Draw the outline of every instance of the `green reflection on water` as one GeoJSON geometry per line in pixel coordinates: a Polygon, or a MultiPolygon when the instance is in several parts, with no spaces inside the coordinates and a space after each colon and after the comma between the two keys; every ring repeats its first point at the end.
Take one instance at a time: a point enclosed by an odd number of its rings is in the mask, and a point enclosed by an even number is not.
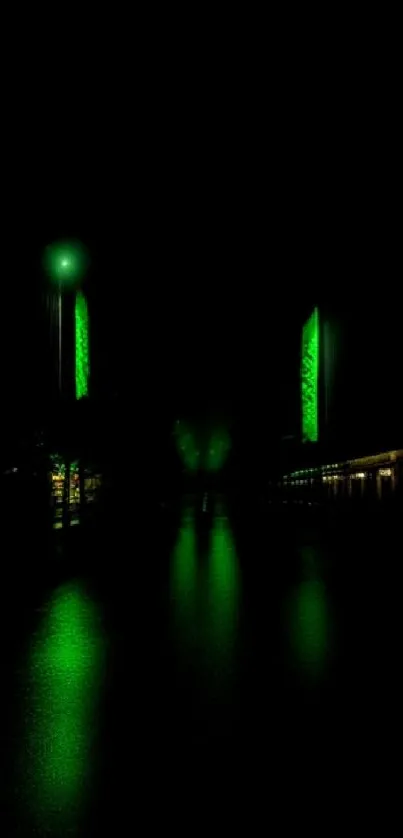
{"type": "Polygon", "coordinates": [[[96,607],[77,583],[62,585],[53,595],[46,607],[45,618],[33,642],[30,661],[30,687],[27,711],[29,726],[27,734],[28,747],[27,784],[30,808],[36,822],[54,834],[56,827],[73,828],[88,793],[91,774],[91,749],[93,745],[94,719],[100,684],[102,657],[102,642],[96,607]]]}
{"type": "Polygon", "coordinates": [[[326,590],[324,583],[320,576],[319,570],[316,565],[315,554],[311,548],[302,550],[302,571],[304,577],[293,597],[291,612],[291,635],[293,651],[296,662],[305,674],[315,679],[323,675],[328,661],[330,650],[330,621],[326,590]]]}
{"type": "Polygon", "coordinates": [[[295,647],[299,658],[302,663],[318,670],[323,668],[326,658],[328,636],[327,638],[327,608],[324,587],[320,581],[314,580],[301,584],[296,601],[295,626],[295,647]]]}
{"type": "Polygon", "coordinates": [[[207,634],[210,658],[219,668],[228,666],[231,662],[236,638],[240,589],[240,576],[238,559],[230,526],[227,518],[223,516],[216,516],[213,525],[208,563],[207,618],[207,634]]]}
{"type": "Polygon", "coordinates": [[[171,568],[171,592],[175,605],[176,617],[185,630],[192,627],[192,622],[195,616],[196,579],[197,575],[197,546],[194,510],[187,510],[183,514],[176,545],[173,552],[171,568]]]}
{"type": "Polygon", "coordinates": [[[225,515],[215,515],[206,540],[208,524],[203,521],[196,526],[194,511],[188,511],[182,520],[176,545],[172,554],[171,575],[172,609],[177,635],[177,649],[182,666],[196,674],[199,694],[207,694],[210,700],[216,701],[228,695],[228,690],[232,688],[235,661],[240,593],[241,586],[238,559],[229,522],[225,515]]]}

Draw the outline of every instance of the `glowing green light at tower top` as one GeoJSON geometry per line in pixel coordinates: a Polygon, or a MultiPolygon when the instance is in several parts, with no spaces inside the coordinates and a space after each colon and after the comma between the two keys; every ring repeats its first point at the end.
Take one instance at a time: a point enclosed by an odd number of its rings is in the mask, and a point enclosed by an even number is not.
{"type": "Polygon", "coordinates": [[[77,242],[59,242],[46,247],[44,255],[44,267],[51,280],[59,284],[68,285],[78,282],[83,276],[85,272],[87,264],[87,259],[85,250],[81,244],[77,242]]]}
{"type": "Polygon", "coordinates": [[[319,437],[319,423],[318,410],[319,398],[318,394],[319,382],[319,311],[316,307],[304,325],[302,332],[301,375],[301,396],[302,418],[302,442],[317,442],[319,437]]]}

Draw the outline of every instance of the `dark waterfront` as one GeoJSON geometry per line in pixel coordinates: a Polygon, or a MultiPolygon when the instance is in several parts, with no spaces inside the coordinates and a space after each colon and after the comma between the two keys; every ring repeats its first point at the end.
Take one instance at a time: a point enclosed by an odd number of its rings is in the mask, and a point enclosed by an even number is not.
{"type": "Polygon", "coordinates": [[[84,43],[82,13],[74,37],[74,60],[53,61],[48,84],[33,85],[27,101],[15,98],[4,180],[13,186],[4,207],[2,263],[3,429],[0,459],[2,681],[0,695],[0,838],[117,838],[194,835],[249,838],[307,833],[395,834],[389,823],[400,801],[401,685],[401,582],[403,491],[402,311],[400,227],[396,210],[396,170],[392,169],[396,106],[388,109],[390,82],[366,84],[368,61],[351,69],[339,47],[329,75],[296,29],[303,50],[282,48],[280,61],[251,64],[221,60],[221,71],[210,72],[210,49],[193,74],[189,61],[169,84],[171,57],[159,73],[150,59],[130,98],[121,91],[127,72],[115,84],[111,59],[100,99],[97,89],[103,62],[91,63],[91,84],[73,78],[77,43],[84,43]],[[47,119],[30,105],[48,102],[47,119]],[[58,66],[70,68],[64,85],[58,66]]]}
{"type": "Polygon", "coordinates": [[[271,505],[261,496],[247,504],[215,493],[184,496],[174,502],[98,512],[91,526],[50,532],[20,517],[20,525],[3,549],[3,602],[2,606],[3,666],[1,757],[3,776],[2,835],[122,835],[136,829],[145,832],[170,826],[184,832],[243,823],[270,824],[277,810],[285,817],[319,819],[328,795],[336,806],[355,800],[370,785],[388,777],[398,727],[396,671],[400,657],[400,612],[396,610],[397,568],[401,554],[395,513],[369,520],[366,513],[348,520],[333,511],[271,505]]]}

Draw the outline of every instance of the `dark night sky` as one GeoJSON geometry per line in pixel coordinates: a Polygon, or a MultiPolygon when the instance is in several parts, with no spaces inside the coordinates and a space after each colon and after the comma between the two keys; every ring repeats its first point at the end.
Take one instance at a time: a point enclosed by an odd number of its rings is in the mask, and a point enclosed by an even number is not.
{"type": "Polygon", "coordinates": [[[263,417],[275,433],[292,432],[295,421],[295,390],[300,324],[314,301],[325,302],[336,310],[365,313],[365,322],[378,310],[398,317],[393,280],[400,275],[398,253],[399,233],[394,194],[392,154],[383,155],[385,144],[378,129],[370,131],[368,103],[353,89],[345,101],[319,89],[316,96],[295,79],[290,95],[262,98],[262,91],[238,90],[231,96],[216,91],[213,99],[194,106],[194,97],[155,103],[153,118],[137,113],[138,134],[127,136],[122,124],[107,125],[103,113],[90,129],[63,135],[63,144],[47,143],[36,160],[26,160],[27,174],[19,169],[9,199],[2,231],[4,386],[13,414],[37,402],[46,390],[40,329],[41,283],[40,257],[44,244],[58,237],[77,236],[88,246],[93,261],[88,279],[99,380],[133,393],[139,405],[154,413],[162,409],[202,411],[211,406],[246,415],[263,417]]]}
{"type": "Polygon", "coordinates": [[[213,198],[200,194],[179,206],[176,200],[174,217],[161,208],[150,212],[141,200],[130,217],[114,216],[107,204],[104,214],[93,201],[93,209],[77,214],[73,206],[74,224],[66,221],[66,210],[53,220],[47,212],[36,218],[29,231],[25,226],[13,247],[24,254],[25,264],[7,263],[16,278],[8,283],[9,312],[14,314],[5,324],[3,339],[12,350],[6,374],[6,386],[16,403],[35,398],[47,387],[41,363],[43,346],[38,338],[42,283],[40,257],[43,245],[60,235],[79,236],[88,246],[93,261],[88,278],[98,379],[121,392],[130,390],[139,401],[152,411],[162,409],[201,412],[211,408],[240,413],[270,410],[273,420],[285,417],[282,396],[288,394],[283,379],[296,359],[292,336],[298,326],[301,310],[301,289],[293,287],[285,265],[269,266],[273,257],[269,235],[265,240],[258,214],[227,202],[217,212],[213,198]],[[277,402],[269,408],[268,395],[277,402]],[[18,338],[15,323],[20,323],[18,338]]]}

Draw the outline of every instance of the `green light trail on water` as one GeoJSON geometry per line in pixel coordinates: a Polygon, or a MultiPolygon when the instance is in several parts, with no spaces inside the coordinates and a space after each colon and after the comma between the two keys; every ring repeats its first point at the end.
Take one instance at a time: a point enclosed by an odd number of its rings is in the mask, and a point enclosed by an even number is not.
{"type": "Polygon", "coordinates": [[[175,603],[176,612],[182,622],[193,619],[195,603],[197,574],[197,547],[194,514],[194,510],[188,510],[183,516],[179,530],[177,542],[172,555],[171,574],[171,595],[175,603]]]}
{"type": "Polygon", "coordinates": [[[226,724],[225,713],[223,718],[221,711],[227,704],[234,682],[238,633],[238,622],[241,591],[241,582],[239,564],[229,522],[225,515],[215,515],[211,528],[202,513],[198,524],[194,511],[188,510],[182,520],[171,562],[171,604],[178,658],[182,672],[190,671],[197,680],[199,694],[220,711],[220,725],[226,724]]]}
{"type": "Polygon", "coordinates": [[[226,679],[232,671],[234,662],[233,658],[235,650],[238,631],[238,621],[241,586],[239,562],[229,522],[226,516],[216,516],[213,524],[207,570],[207,593],[205,619],[206,623],[206,646],[208,650],[209,661],[218,680],[226,679]]]}
{"type": "Polygon", "coordinates": [[[197,656],[198,638],[198,613],[197,602],[198,592],[197,541],[194,510],[186,507],[183,512],[176,543],[171,555],[170,574],[170,595],[173,633],[177,654],[177,660],[182,670],[187,671],[192,669],[194,657],[197,656]]]}
{"type": "Polygon", "coordinates": [[[63,586],[56,591],[46,609],[44,621],[33,642],[30,660],[30,684],[26,717],[29,721],[25,788],[29,796],[29,806],[35,823],[48,834],[55,834],[60,827],[67,831],[75,829],[83,806],[91,775],[91,750],[93,746],[94,720],[102,672],[103,646],[96,608],[77,584],[71,583],[63,586]]]}

